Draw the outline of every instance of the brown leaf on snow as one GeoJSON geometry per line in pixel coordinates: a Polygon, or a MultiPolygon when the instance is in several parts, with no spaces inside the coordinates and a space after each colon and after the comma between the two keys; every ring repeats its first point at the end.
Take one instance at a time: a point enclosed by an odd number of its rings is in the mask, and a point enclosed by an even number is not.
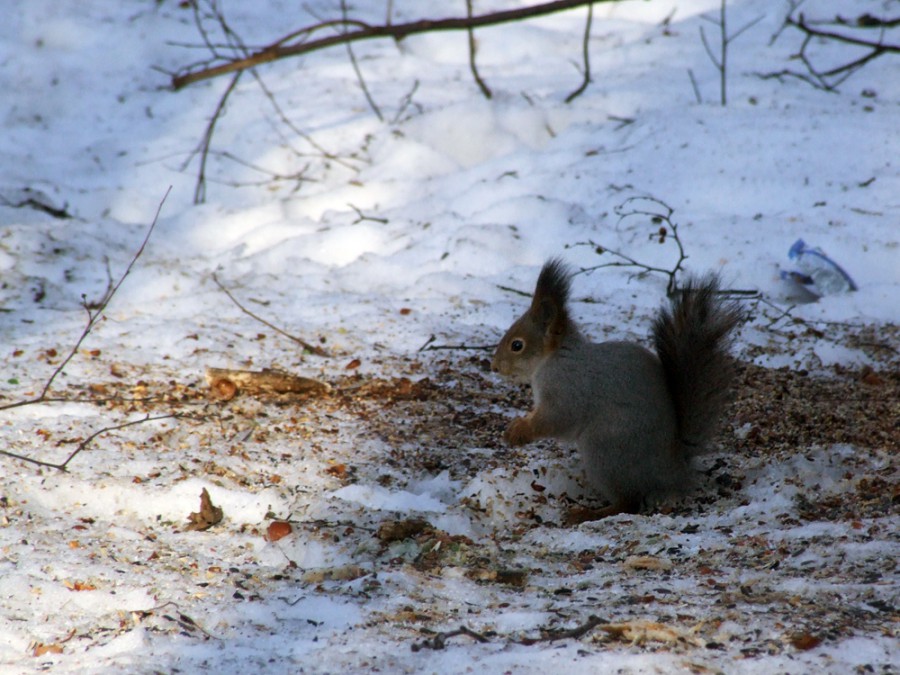
{"type": "Polygon", "coordinates": [[[96,586],[92,584],[78,581],[72,582],[67,580],[63,583],[65,587],[72,591],[90,591],[97,590],[96,586]]]}
{"type": "Polygon", "coordinates": [[[220,522],[223,518],[223,509],[213,504],[206,488],[203,488],[200,497],[200,508],[199,512],[191,513],[188,518],[189,523],[185,528],[186,531],[201,531],[206,530],[220,522]]]}
{"type": "Polygon", "coordinates": [[[789,636],[789,641],[793,647],[799,650],[804,651],[810,650],[815,648],[821,644],[822,640],[820,637],[811,634],[807,632],[802,632],[789,636]]]}
{"type": "Polygon", "coordinates": [[[340,479],[346,479],[348,472],[348,467],[343,463],[336,463],[329,466],[325,469],[325,473],[340,479]]]}
{"type": "Polygon", "coordinates": [[[292,527],[289,522],[281,521],[272,521],[267,528],[266,541],[275,542],[291,534],[292,532],[292,527]]]}
{"type": "Polygon", "coordinates": [[[32,655],[35,657],[39,657],[48,654],[59,654],[63,653],[63,647],[59,644],[49,644],[37,643],[33,648],[32,655]]]}
{"type": "Polygon", "coordinates": [[[36,642],[31,644],[32,652],[32,656],[37,657],[43,656],[47,654],[63,654],[63,647],[62,645],[72,639],[75,635],[76,631],[72,629],[68,636],[58,642],[48,644],[36,642]]]}

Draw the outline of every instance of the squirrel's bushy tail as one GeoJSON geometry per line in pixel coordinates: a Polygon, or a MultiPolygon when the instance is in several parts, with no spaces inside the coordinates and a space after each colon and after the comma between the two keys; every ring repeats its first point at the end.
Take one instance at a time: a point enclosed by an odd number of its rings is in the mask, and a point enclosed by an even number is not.
{"type": "Polygon", "coordinates": [[[733,373],[732,361],[729,352],[733,333],[742,318],[736,302],[725,300],[719,296],[719,280],[714,274],[698,279],[690,279],[672,300],[671,305],[660,312],[653,325],[653,338],[656,351],[662,363],[670,393],[674,402],[677,416],[679,445],[684,453],[692,455],[702,452],[714,433],[727,401],[733,373]]]}

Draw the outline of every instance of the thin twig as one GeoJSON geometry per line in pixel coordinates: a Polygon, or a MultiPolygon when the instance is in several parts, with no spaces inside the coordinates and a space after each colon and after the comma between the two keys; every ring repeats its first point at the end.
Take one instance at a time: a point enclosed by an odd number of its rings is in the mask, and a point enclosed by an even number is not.
{"type": "MultiPolygon", "coordinates": [[[[370,107],[381,122],[384,122],[384,117],[380,109],[374,100],[369,91],[358,64],[351,44],[348,42],[346,45],[347,52],[361,89],[370,107]]],[[[341,0],[340,7],[341,5],[342,20],[347,21],[348,19],[346,0],[341,0]]]]}
{"type": "Polygon", "coordinates": [[[346,204],[357,214],[357,219],[351,224],[357,224],[364,221],[369,221],[384,224],[388,224],[390,219],[366,215],[357,207],[351,203],[346,204]]]}
{"type": "Polygon", "coordinates": [[[311,344],[300,338],[290,334],[263,318],[254,313],[241,304],[237,299],[219,280],[214,272],[211,277],[215,283],[240,310],[252,318],[270,328],[285,337],[299,344],[302,348],[311,353],[318,356],[328,356],[328,353],[323,349],[317,346],[311,344]]]}
{"type": "MultiPolygon", "coordinates": [[[[798,52],[794,57],[802,62],[808,74],[799,73],[789,69],[760,75],[762,79],[793,77],[806,82],[816,88],[832,93],[846,80],[869,62],[883,55],[900,53],[900,44],[889,44],[882,42],[885,29],[898,24],[899,19],[889,19],[872,21],[870,15],[863,15],[856,20],[856,25],[860,30],[878,28],[880,35],[878,40],[866,39],[843,33],[820,29],[809,25],[801,12],[795,19],[793,13],[800,3],[792,3],[791,10],[778,33],[772,38],[773,42],[785,28],[794,27],[805,35],[798,52]],[[833,67],[825,71],[819,71],[807,49],[822,41],[847,44],[868,49],[867,53],[839,66],[833,67]]],[[[844,26],[846,21],[838,24],[844,26]]]]}
{"type": "Polygon", "coordinates": [[[435,336],[430,336],[429,340],[418,349],[417,352],[446,350],[451,351],[488,351],[496,349],[496,345],[469,345],[465,344],[453,345],[434,345],[435,336]]]}
{"type": "Polygon", "coordinates": [[[445,648],[447,640],[453,637],[464,635],[473,639],[480,643],[487,643],[491,641],[484,635],[471,630],[465,626],[461,626],[457,629],[452,631],[437,633],[432,637],[412,645],[411,648],[413,652],[417,652],[423,649],[441,650],[445,648]]]}
{"type": "Polygon", "coordinates": [[[720,102],[723,107],[727,105],[727,83],[728,49],[730,43],[764,18],[762,15],[744,25],[733,34],[728,34],[727,24],[726,0],[720,0],[719,20],[714,20],[707,17],[702,17],[718,26],[720,32],[719,57],[714,54],[702,26],[700,28],[701,41],[707,54],[719,73],[720,85],[720,102]]]}
{"type": "Polygon", "coordinates": [[[692,69],[688,69],[688,74],[691,82],[697,104],[702,104],[703,102],[701,93],[696,79],[692,69]]]}
{"type": "Polygon", "coordinates": [[[670,239],[675,242],[679,257],[671,269],[663,268],[643,263],[617,250],[598,244],[591,240],[575,243],[570,246],[591,246],[599,256],[608,253],[618,260],[580,269],[576,274],[589,273],[599,269],[611,267],[633,267],[641,270],[640,275],[648,273],[659,273],[668,277],[667,294],[671,298],[677,291],[677,273],[684,270],[683,263],[688,258],[678,231],[678,224],[671,219],[675,211],[662,201],[651,197],[631,197],[615,208],[620,221],[633,216],[648,216],[654,225],[664,224],[668,227],[662,227],[649,235],[662,243],[670,239]],[[664,213],[630,207],[637,200],[650,202],[663,208],[664,213]]]}
{"type": "Polygon", "coordinates": [[[591,81],[589,50],[589,42],[593,17],[593,3],[589,3],[582,46],[584,75],[583,80],[580,86],[566,97],[565,103],[570,103],[584,92],[591,81]]]}
{"type": "MultiPolygon", "coordinates": [[[[310,135],[295,125],[288,117],[277,101],[275,97],[256,70],[250,71],[264,95],[268,99],[280,121],[294,133],[305,141],[325,159],[337,163],[354,172],[358,173],[360,169],[352,164],[346,159],[327,150],[310,135]]],[[[298,155],[303,157],[308,156],[297,150],[298,155]]]]}
{"type": "Polygon", "coordinates": [[[213,113],[208,122],[201,141],[199,145],[182,166],[182,171],[196,154],[200,154],[200,162],[194,194],[194,204],[200,204],[205,202],[206,194],[206,165],[216,125],[225,108],[226,102],[237,86],[243,71],[237,71],[231,81],[220,98],[213,113]]]}
{"type": "Polygon", "coordinates": [[[596,628],[608,624],[607,620],[591,615],[585,622],[570,629],[564,629],[544,630],[539,638],[522,638],[518,643],[528,646],[544,642],[552,642],[564,639],[577,639],[582,637],[596,628]]]}
{"type": "MultiPolygon", "coordinates": [[[[470,70],[483,95],[488,99],[492,99],[492,93],[490,89],[481,77],[478,71],[476,61],[477,44],[474,35],[474,29],[470,25],[467,30],[469,62],[470,70]]],[[[472,0],[466,0],[467,15],[467,19],[471,20],[473,15],[472,0]]]]}
{"type": "MultiPolygon", "coordinates": [[[[401,100],[400,104],[396,113],[390,122],[391,125],[396,125],[405,111],[413,104],[413,97],[418,89],[420,82],[417,78],[414,82],[410,90],[401,100]]],[[[421,106],[418,107],[421,111],[421,106]]]]}
{"type": "Polygon", "coordinates": [[[82,344],[102,317],[104,312],[144,251],[157,223],[162,208],[172,188],[169,186],[159,204],[153,219],[147,231],[141,244],[117,282],[108,289],[102,298],[93,308],[88,306],[86,296],[82,294],[82,306],[87,313],[88,318],[85,327],[74,345],[56,368],[43,386],[37,397],[30,399],[0,406],[0,411],[42,402],[47,400],[47,395],[55,380],[79,351],[82,344]]]}
{"type": "Polygon", "coordinates": [[[148,415],[143,418],[127,422],[117,425],[105,427],[94,432],[86,438],[79,442],[75,450],[61,463],[56,463],[39,460],[5,450],[0,449],[0,454],[16,459],[40,466],[56,469],[65,472],[72,459],[84,450],[92,443],[94,439],[103,434],[147,422],[165,419],[175,419],[181,416],[176,413],[173,413],[152,417],[148,415]]]}

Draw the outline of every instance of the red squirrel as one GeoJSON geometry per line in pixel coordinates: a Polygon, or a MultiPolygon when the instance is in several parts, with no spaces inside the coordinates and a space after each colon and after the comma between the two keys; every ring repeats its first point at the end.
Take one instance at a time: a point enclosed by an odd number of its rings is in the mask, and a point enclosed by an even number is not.
{"type": "Polygon", "coordinates": [[[721,299],[716,275],[688,280],[667,307],[661,309],[653,322],[652,335],[655,352],[635,343],[620,341],[592,343],[578,330],[567,308],[572,273],[560,259],[550,259],[541,270],[530,307],[507,331],[493,355],[492,370],[510,378],[531,383],[535,406],[526,416],[514,419],[505,432],[505,440],[514,447],[547,437],[576,443],[588,486],[611,504],[600,510],[584,509],[570,521],[591,520],[621,513],[635,513],[661,499],[685,492],[692,485],[692,459],[703,451],[714,433],[729,397],[732,369],[729,347],[741,315],[735,302],[721,299]]]}

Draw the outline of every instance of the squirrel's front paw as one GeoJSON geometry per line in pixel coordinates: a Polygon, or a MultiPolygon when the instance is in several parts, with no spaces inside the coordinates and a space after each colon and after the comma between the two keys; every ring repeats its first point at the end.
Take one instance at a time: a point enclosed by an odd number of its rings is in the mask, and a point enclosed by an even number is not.
{"type": "Polygon", "coordinates": [[[534,438],[528,418],[522,417],[513,420],[505,431],[504,436],[505,441],[511,446],[519,446],[528,443],[534,438]]]}

